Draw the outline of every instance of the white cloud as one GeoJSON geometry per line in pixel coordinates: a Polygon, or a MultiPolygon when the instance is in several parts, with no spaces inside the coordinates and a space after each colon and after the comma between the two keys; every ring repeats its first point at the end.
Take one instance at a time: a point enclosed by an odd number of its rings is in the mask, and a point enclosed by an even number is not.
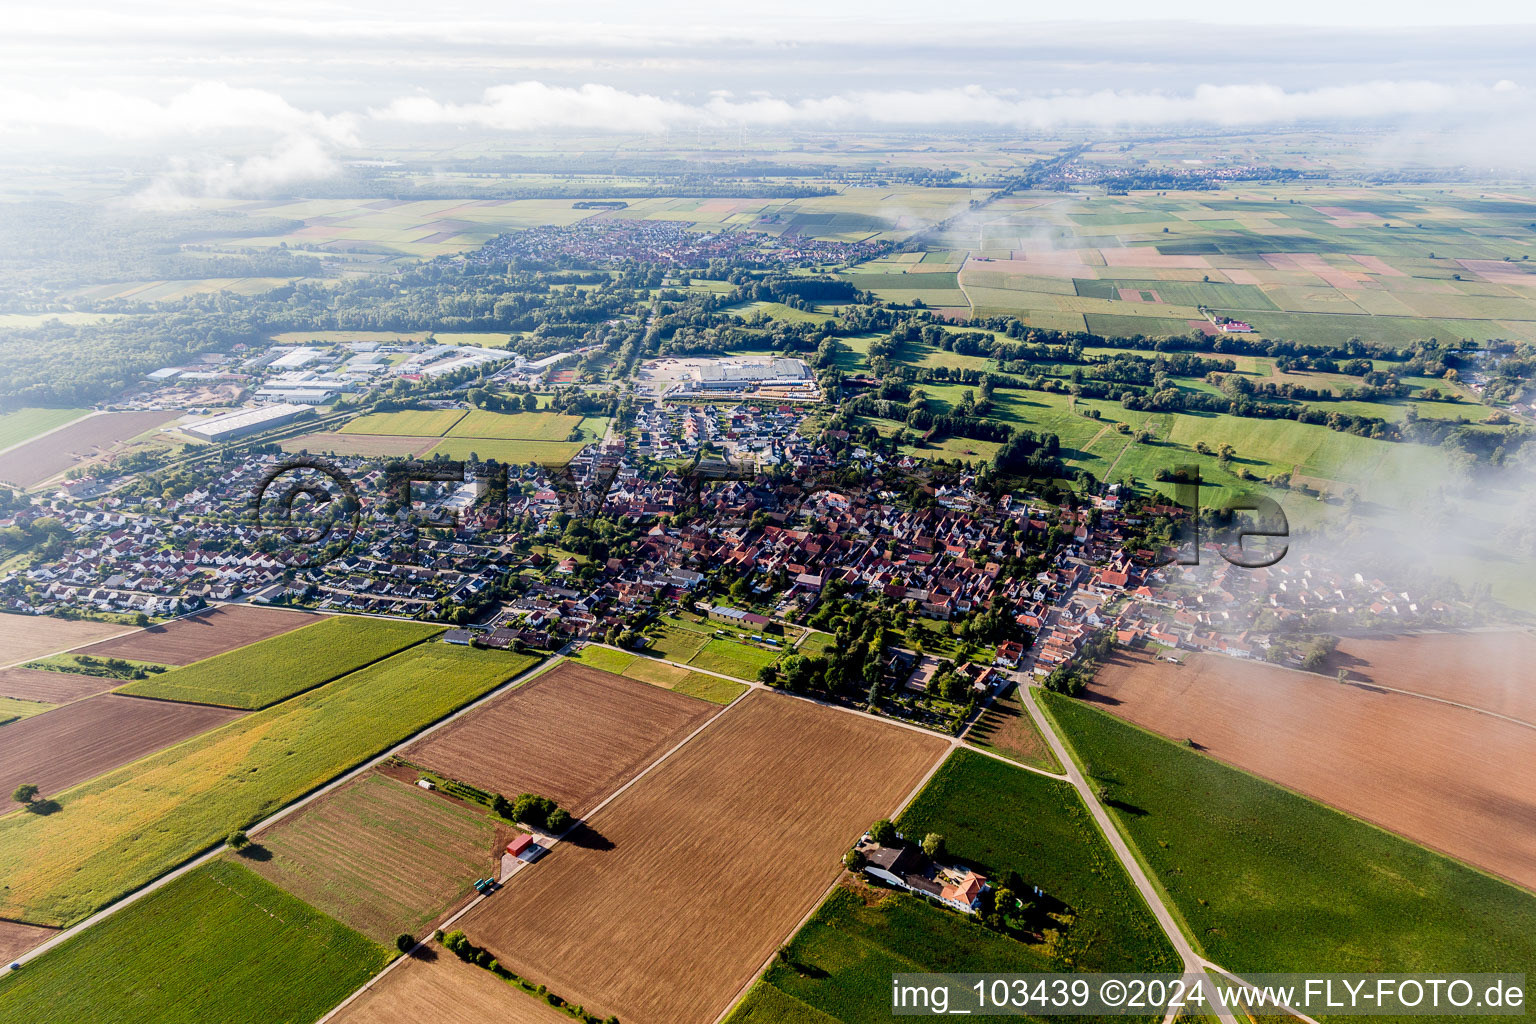
{"type": "Polygon", "coordinates": [[[226,130],[283,134],[301,133],[339,144],[355,144],[356,117],[348,112],[333,116],[297,108],[277,93],[261,89],[233,87],[221,82],[198,83],[161,101],[108,89],[67,90],[56,94],[28,92],[14,89],[0,91],[0,133],[29,134],[63,131],[93,132],[117,140],[138,141],[185,135],[199,135],[226,130]]]}
{"type": "Polygon", "coordinates": [[[340,166],[320,141],[308,136],[291,136],[284,139],[269,153],[254,155],[238,161],[209,156],[172,158],[169,169],[154,180],[147,189],[135,197],[138,204],[150,207],[173,207],[192,198],[260,194],[292,184],[330,177],[340,172],[340,166]]]}
{"type": "Polygon", "coordinates": [[[1425,81],[1379,81],[1293,92],[1269,85],[1202,85],[1185,95],[1119,90],[1022,95],[977,87],[916,91],[861,91],[794,101],[764,96],[739,101],[718,91],[700,105],[596,84],[570,88],[529,81],[487,89],[478,103],[455,104],[424,97],[401,98],[369,114],[379,121],[473,126],[500,131],[529,131],[567,127],[584,130],[653,132],[696,126],[847,124],[920,125],[950,124],[1045,129],[1068,126],[1127,127],[1193,123],[1228,125],[1411,117],[1451,113],[1462,115],[1529,107],[1529,95],[1506,80],[1494,85],[1449,85],[1425,81]]]}

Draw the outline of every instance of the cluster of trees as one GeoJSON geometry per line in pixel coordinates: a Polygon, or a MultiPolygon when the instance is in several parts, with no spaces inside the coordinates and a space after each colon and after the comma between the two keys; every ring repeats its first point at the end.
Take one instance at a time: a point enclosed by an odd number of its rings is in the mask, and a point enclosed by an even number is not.
{"type": "Polygon", "coordinates": [[[501,817],[556,834],[562,833],[570,827],[574,820],[572,815],[550,798],[530,793],[523,793],[511,800],[500,794],[493,796],[492,810],[501,817]]]}

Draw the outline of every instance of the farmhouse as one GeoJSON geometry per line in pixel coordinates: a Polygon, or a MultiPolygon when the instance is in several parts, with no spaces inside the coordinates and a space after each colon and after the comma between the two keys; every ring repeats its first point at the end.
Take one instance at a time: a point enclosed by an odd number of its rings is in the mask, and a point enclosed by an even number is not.
{"type": "Polygon", "coordinates": [[[885,846],[863,839],[856,848],[863,856],[865,874],[893,886],[933,898],[963,913],[974,913],[983,892],[989,888],[987,879],[965,868],[942,866],[930,859],[915,845],[898,838],[898,845],[885,846]]]}

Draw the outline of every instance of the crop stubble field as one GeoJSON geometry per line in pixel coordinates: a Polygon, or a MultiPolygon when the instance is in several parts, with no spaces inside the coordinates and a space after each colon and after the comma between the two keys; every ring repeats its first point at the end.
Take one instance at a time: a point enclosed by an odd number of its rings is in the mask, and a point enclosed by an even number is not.
{"type": "Polygon", "coordinates": [[[514,796],[523,791],[548,796],[578,815],[596,805],[718,710],[710,703],[582,665],[564,663],[407,748],[403,756],[419,765],[484,790],[514,796]]]}
{"type": "Polygon", "coordinates": [[[92,645],[79,652],[100,658],[121,658],[167,665],[182,666],[316,622],[319,618],[308,613],[246,605],[224,605],[92,645]]]}
{"type": "Polygon", "coordinates": [[[537,870],[522,875],[500,895],[475,907],[460,923],[471,939],[490,948],[503,964],[577,1003],[632,1024],[706,1024],[719,1014],[841,869],[840,855],[872,820],[891,814],[947,747],[942,739],[768,692],[751,693],[592,820],[596,841],[561,844],[537,870]]]}
{"type": "Polygon", "coordinates": [[[73,923],[218,841],[233,828],[253,823],[512,678],[535,662],[535,658],[433,643],[414,648],[285,702],[253,714],[56,795],[62,809],[47,815],[12,815],[0,818],[0,877],[8,878],[9,888],[0,891],[0,917],[49,925],[73,923]]]}
{"type": "Polygon", "coordinates": [[[402,931],[418,936],[451,905],[471,892],[474,879],[494,872],[496,827],[483,812],[373,770],[252,836],[272,858],[253,861],[252,867],[269,880],[378,942],[389,942],[402,931]]]}
{"type": "Polygon", "coordinates": [[[7,793],[23,782],[40,786],[44,797],[240,717],[241,712],[228,709],[101,694],[7,726],[0,748],[0,789],[7,793]]]}
{"type": "Polygon", "coordinates": [[[1536,724],[1536,638],[1529,633],[1480,631],[1464,633],[1432,633],[1385,637],[1344,637],[1324,670],[1331,674],[1342,668],[1360,682],[1406,690],[1476,707],[1536,724]]]}
{"type": "MultiPolygon", "coordinates": [[[[1421,698],[1339,683],[1330,678],[1218,655],[1194,654],[1182,666],[1155,660],[1148,654],[1120,652],[1100,670],[1088,695],[1116,715],[1175,740],[1192,739],[1213,756],[1525,886],[1536,889],[1536,729],[1421,698]]],[[[1385,683],[1393,673],[1379,672],[1385,683]]]]}
{"type": "Polygon", "coordinates": [[[332,1018],[332,1024],[571,1024],[572,1018],[492,975],[489,971],[461,961],[456,957],[438,948],[431,959],[411,958],[400,964],[332,1018]]]}

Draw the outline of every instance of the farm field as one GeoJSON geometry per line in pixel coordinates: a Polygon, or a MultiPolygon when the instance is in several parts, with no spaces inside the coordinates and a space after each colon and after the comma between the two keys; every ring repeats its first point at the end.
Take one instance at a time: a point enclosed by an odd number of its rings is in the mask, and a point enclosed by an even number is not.
{"type": "Polygon", "coordinates": [[[991,750],[1020,762],[1060,774],[1062,768],[1027,712],[1021,705],[1018,689],[1016,685],[995,698],[966,734],[965,739],[972,744],[991,750]]]}
{"type": "Polygon", "coordinates": [[[102,413],[79,419],[43,437],[33,439],[0,454],[0,481],[23,489],[32,487],[73,467],[108,453],[117,445],[165,423],[179,415],[175,410],[102,413]]]}
{"type": "Polygon", "coordinates": [[[728,640],[716,638],[708,641],[703,648],[688,661],[689,665],[710,671],[719,672],[742,679],[755,680],[760,669],[776,662],[784,652],[777,650],[766,650],[728,640]]]}
{"type": "MultiPolygon", "coordinates": [[[[861,881],[849,880],[835,888],[788,945],[788,962],[775,962],[732,1013],[726,1024],[826,1024],[839,1021],[854,1024],[890,1018],[890,980],[893,972],[1009,972],[1058,970],[1056,963],[1038,949],[980,926],[955,912],[942,909],[913,896],[867,886],[861,881]]],[[[1051,1019],[1022,1016],[981,1015],[970,1019],[991,1021],[1051,1019]]],[[[1085,1020],[1137,1020],[1136,1018],[1077,1018],[1085,1020]]]]}
{"type": "Polygon", "coordinates": [[[40,957],[0,986],[0,1023],[27,1024],[47,1020],[118,1024],[308,1024],[384,967],[390,957],[386,950],[293,898],[237,864],[217,860],[180,878],[40,957]]]}
{"type": "Polygon", "coordinates": [[[85,409],[29,408],[24,408],[0,414],[0,452],[87,415],[90,410],[85,409]]]}
{"type": "Polygon", "coordinates": [[[81,619],[70,620],[43,616],[4,614],[0,619],[0,664],[11,664],[28,661],[63,650],[84,645],[130,631],[130,627],[120,624],[81,619]]]}
{"type": "Polygon", "coordinates": [[[4,727],[4,742],[0,746],[0,788],[8,793],[21,783],[35,783],[46,799],[64,789],[240,717],[240,713],[226,709],[101,694],[4,727]]]}
{"type": "Polygon", "coordinates": [[[430,958],[411,958],[395,967],[331,1019],[331,1024],[571,1024],[572,1018],[479,967],[465,963],[438,947],[433,947],[430,958]]]}
{"type": "Polygon", "coordinates": [[[1108,806],[1206,955],[1233,971],[1522,971],[1536,960],[1536,896],[1331,809],[1128,724],[1087,704],[1045,693],[1044,705],[1069,739],[1092,782],[1106,788],[1108,806]]]}
{"type": "Polygon", "coordinates": [[[408,748],[402,756],[418,765],[489,792],[512,796],[528,791],[549,797],[578,816],[594,807],[718,710],[708,703],[584,666],[563,663],[408,748]]]}
{"type": "Polygon", "coordinates": [[[51,709],[54,705],[47,703],[31,700],[0,696],[0,724],[7,724],[32,717],[51,709]]]}
{"type": "Polygon", "coordinates": [[[65,703],[108,691],[118,682],[114,679],[20,667],[0,669],[0,696],[57,704],[65,703]]]}
{"type": "Polygon", "coordinates": [[[1457,707],[1360,685],[1342,686],[1331,678],[1219,655],[1193,653],[1181,665],[1155,660],[1148,654],[1119,652],[1100,669],[1088,696],[1118,716],[1177,741],[1192,740],[1212,756],[1534,890],[1536,882],[1536,729],[1457,707]],[[1254,734],[1255,723],[1263,723],[1262,742],[1254,734]]]}
{"type": "Polygon", "coordinates": [[[127,683],[115,691],[122,694],[253,710],[264,707],[341,676],[442,632],[444,628],[433,624],[347,616],[316,617],[302,627],[146,679],[127,683]]]}
{"type": "Polygon", "coordinates": [[[547,441],[520,439],[502,439],[447,437],[428,450],[427,457],[442,456],[449,459],[462,460],[473,454],[484,460],[493,460],[508,465],[526,465],[534,463],[549,466],[563,466],[582,450],[586,442],[547,441]]]}
{"type": "Polygon", "coordinates": [[[895,822],[904,835],[943,834],[950,857],[973,865],[984,876],[997,877],[1009,869],[1068,905],[1075,918],[1064,936],[1064,955],[1079,971],[1179,971],[1179,961],[1140,895],[1100,833],[1071,783],[1038,775],[970,750],[957,749],[895,822]]]}
{"type": "Polygon", "coordinates": [[[56,933],[55,929],[0,920],[0,962],[8,963],[14,958],[44,943],[56,933]]]}
{"type": "Polygon", "coordinates": [[[1402,689],[1468,705],[1536,725],[1536,637],[1524,632],[1478,632],[1466,633],[1433,633],[1387,637],[1343,637],[1323,671],[1331,675],[1344,668],[1358,682],[1402,689]],[[1477,665],[1477,671],[1466,671],[1468,665],[1477,665]]]}
{"type": "Polygon", "coordinates": [[[788,644],[772,650],[713,636],[716,626],[712,623],[698,624],[674,619],[661,621],[647,633],[652,642],[648,650],[670,661],[747,680],[756,680],[760,669],[775,662],[789,649],[788,644]]]}
{"type": "Polygon", "coordinates": [[[245,605],[224,605],[92,645],[78,652],[100,658],[120,658],[177,666],[182,666],[314,623],[318,618],[308,613],[245,605]]]}
{"type": "Polygon", "coordinates": [[[42,924],[64,924],[76,921],[211,845],[233,829],[256,822],[346,770],[382,752],[518,674],[537,659],[435,643],[417,647],[276,706],[258,712],[54,796],[62,808],[50,815],[11,815],[0,819],[0,871],[11,887],[0,892],[0,917],[42,924]]]}
{"type": "Polygon", "coordinates": [[[1536,339],[1536,273],[1530,269],[1527,225],[1536,217],[1536,203],[1421,186],[1367,189],[1308,185],[1265,185],[1263,193],[1147,193],[1097,198],[1019,193],[999,200],[935,238],[922,264],[901,266],[878,259],[843,276],[898,302],[921,296],[930,306],[957,306],[959,315],[1022,315],[1032,326],[1116,335],[1178,336],[1207,324],[1198,307],[1251,322],[1258,337],[1340,346],[1353,336],[1399,347],[1421,339],[1536,339]],[[913,291],[925,276],[957,293],[913,291]],[[945,257],[934,274],[921,273],[931,255],[945,257]]]}
{"type": "Polygon", "coordinates": [[[446,436],[454,438],[483,438],[497,440],[528,440],[554,442],[564,442],[582,422],[582,416],[543,412],[501,413],[476,409],[470,411],[445,432],[446,436]]]}
{"type": "Polygon", "coordinates": [[[465,411],[454,409],[429,409],[370,413],[348,422],[340,429],[340,433],[347,434],[408,436],[413,437],[440,437],[465,416],[465,411]]]}
{"type": "Polygon", "coordinates": [[[615,1014],[627,1024],[708,1024],[724,1009],[840,870],[840,855],[870,822],[893,811],[945,750],[944,740],[773,693],[753,692],[588,823],[595,837],[561,844],[538,870],[520,876],[494,899],[478,905],[460,923],[471,939],[491,949],[503,965],[600,1014],[615,1014]],[[708,957],[709,972],[698,971],[699,959],[708,957]]]}
{"type": "Polygon", "coordinates": [[[250,859],[251,867],[268,880],[376,941],[390,944],[401,931],[420,937],[449,907],[473,892],[473,880],[492,874],[496,866],[496,827],[483,812],[376,771],[362,776],[251,837],[271,859],[250,859]]]}
{"type": "Polygon", "coordinates": [[[657,685],[681,694],[695,697],[718,704],[729,704],[748,689],[748,685],[642,657],[637,657],[622,670],[621,675],[657,685]]]}
{"type": "Polygon", "coordinates": [[[421,455],[436,442],[436,437],[422,437],[411,435],[369,434],[340,431],[307,434],[281,441],[280,445],[285,452],[326,453],[367,457],[412,457],[421,455]]]}

